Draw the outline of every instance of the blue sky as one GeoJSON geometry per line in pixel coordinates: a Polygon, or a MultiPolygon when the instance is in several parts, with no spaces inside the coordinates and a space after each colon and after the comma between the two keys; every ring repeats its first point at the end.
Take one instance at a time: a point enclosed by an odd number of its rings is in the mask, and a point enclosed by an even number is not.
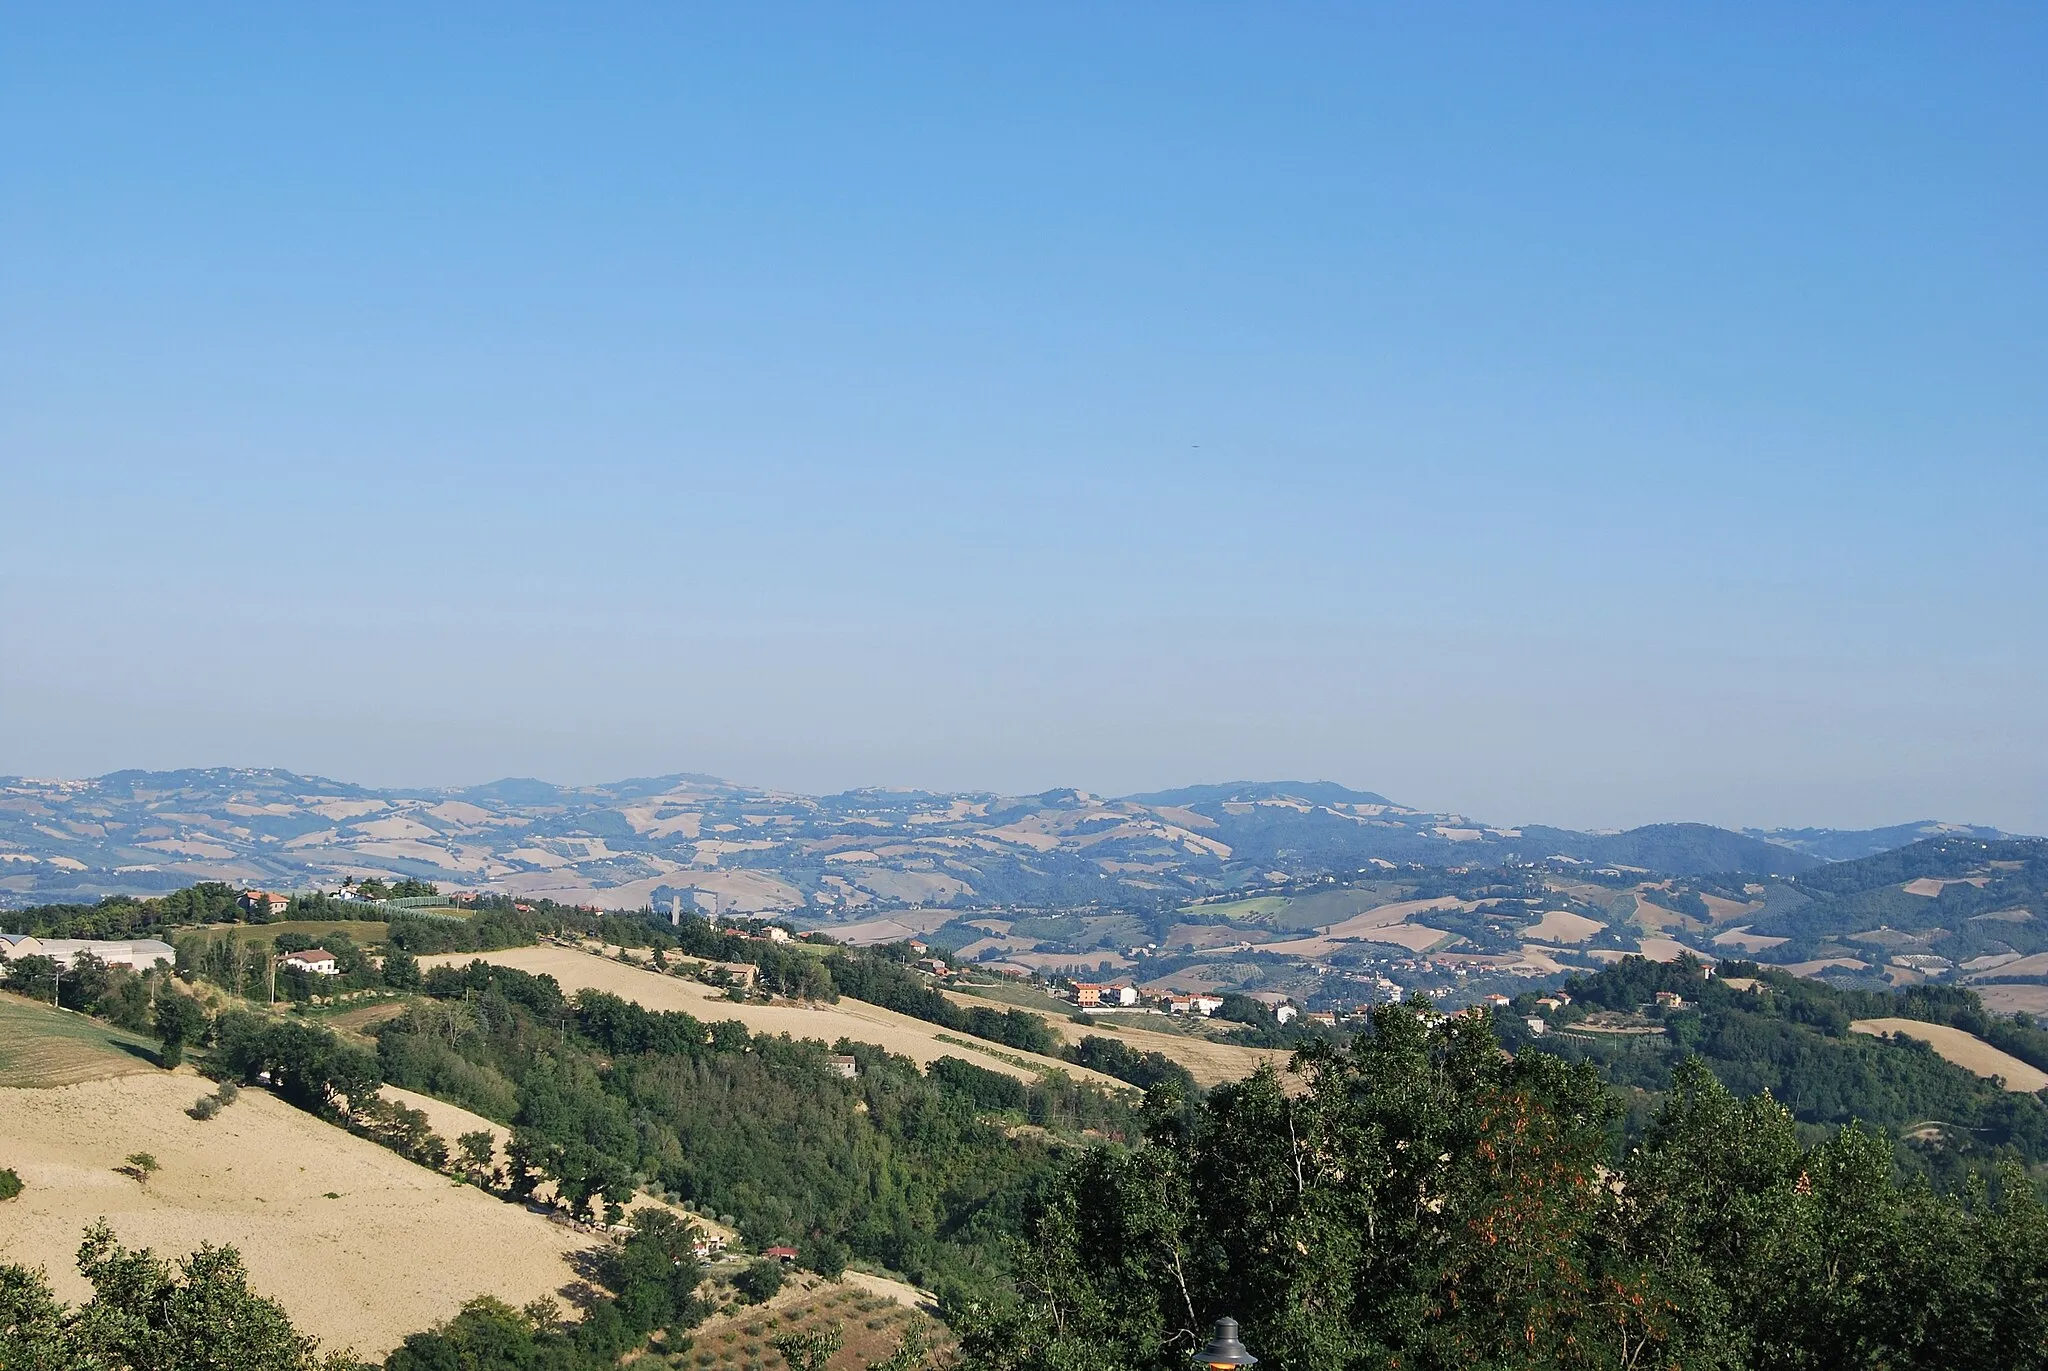
{"type": "Polygon", "coordinates": [[[362,6],[348,13],[74,5],[8,11],[0,74],[0,772],[83,776],[123,766],[275,765],[381,784],[462,783],[521,773],[573,781],[691,769],[812,791],[864,784],[1125,791],[1233,777],[1324,777],[1502,821],[1876,824],[1932,815],[2048,832],[2048,551],[2047,19],[2038,7],[1362,6],[362,6]]]}

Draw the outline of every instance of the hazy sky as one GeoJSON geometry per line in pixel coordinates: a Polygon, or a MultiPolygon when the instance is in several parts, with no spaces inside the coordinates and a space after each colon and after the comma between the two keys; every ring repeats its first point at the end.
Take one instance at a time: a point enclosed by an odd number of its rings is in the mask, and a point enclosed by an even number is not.
{"type": "Polygon", "coordinates": [[[1323,777],[1501,821],[1879,824],[1930,815],[2048,830],[2048,10],[2016,6],[878,5],[103,6],[67,2],[0,15],[0,773],[80,776],[128,766],[272,765],[380,784],[462,783],[525,773],[571,782],[690,769],[813,791],[863,784],[1124,791],[1239,777],[1323,777]]]}

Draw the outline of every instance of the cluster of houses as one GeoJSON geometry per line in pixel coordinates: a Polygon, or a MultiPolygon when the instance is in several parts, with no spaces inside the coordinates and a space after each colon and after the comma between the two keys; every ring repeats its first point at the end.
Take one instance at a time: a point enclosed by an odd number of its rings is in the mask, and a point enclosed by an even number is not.
{"type": "Polygon", "coordinates": [[[1186,994],[1146,994],[1130,982],[1095,983],[1074,982],[1066,994],[1069,1002],[1079,1008],[1097,1010],[1129,1010],[1209,1017],[1223,1006],[1221,996],[1200,993],[1186,994]]]}
{"type": "MultiPolygon", "coordinates": [[[[1210,1017],[1223,1007],[1222,995],[1202,992],[1181,992],[1147,993],[1128,980],[1104,983],[1073,982],[1066,993],[1067,1000],[1077,1008],[1104,1011],[1162,1012],[1167,1014],[1210,1017]]],[[[1289,996],[1275,992],[1254,992],[1246,997],[1264,1004],[1283,1025],[1301,1014],[1289,996]]],[[[1334,1024],[1334,1016],[1310,1014],[1310,1019],[1321,1019],[1334,1024]]]]}

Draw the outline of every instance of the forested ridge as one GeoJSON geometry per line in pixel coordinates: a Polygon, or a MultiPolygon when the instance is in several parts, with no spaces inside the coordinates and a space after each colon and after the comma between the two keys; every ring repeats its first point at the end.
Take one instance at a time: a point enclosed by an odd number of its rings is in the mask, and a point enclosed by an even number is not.
{"type": "Polygon", "coordinates": [[[1690,1055],[1698,1054],[1725,1085],[1744,1098],[1766,1091],[1807,1129],[1833,1128],[1859,1120],[1895,1139],[1901,1165],[1955,1184],[1964,1170],[1984,1170],[2006,1156],[2036,1167],[2048,1160],[2048,1099],[2009,1091],[1939,1057],[1923,1042],[1852,1033],[1851,1023],[1870,1018],[1904,1018],[1961,1028],[2028,1063],[2048,1069],[2048,1031],[2028,1017],[1990,1015],[1970,990],[1936,985],[1882,992],[1842,989],[1749,963],[1725,962],[1714,976],[1692,957],[1664,964],[1633,956],[1596,975],[1567,981],[1568,1007],[1544,1013],[1551,1030],[1537,1037],[1528,1033],[1522,1016],[1540,1011],[1535,993],[1517,998],[1514,1013],[1494,1016],[1501,1037],[1517,1052],[1536,1052],[1594,1065],[1603,1079],[1635,1103],[1638,1124],[1690,1055]],[[1591,1015],[1640,1015],[1644,1032],[1583,1032],[1591,1015]],[[1657,1007],[1658,991],[1680,996],[1682,1007],[1657,1007]]]}

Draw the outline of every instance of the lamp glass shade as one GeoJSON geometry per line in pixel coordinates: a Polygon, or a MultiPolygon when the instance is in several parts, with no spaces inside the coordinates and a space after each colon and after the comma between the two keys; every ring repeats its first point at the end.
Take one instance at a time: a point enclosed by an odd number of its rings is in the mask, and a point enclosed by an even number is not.
{"type": "Polygon", "coordinates": [[[1194,1354],[1191,1360],[1219,1371],[1226,1371],[1256,1365],[1258,1359],[1248,1352],[1240,1340],[1236,1320],[1227,1317],[1217,1320],[1210,1343],[1194,1354]]]}

